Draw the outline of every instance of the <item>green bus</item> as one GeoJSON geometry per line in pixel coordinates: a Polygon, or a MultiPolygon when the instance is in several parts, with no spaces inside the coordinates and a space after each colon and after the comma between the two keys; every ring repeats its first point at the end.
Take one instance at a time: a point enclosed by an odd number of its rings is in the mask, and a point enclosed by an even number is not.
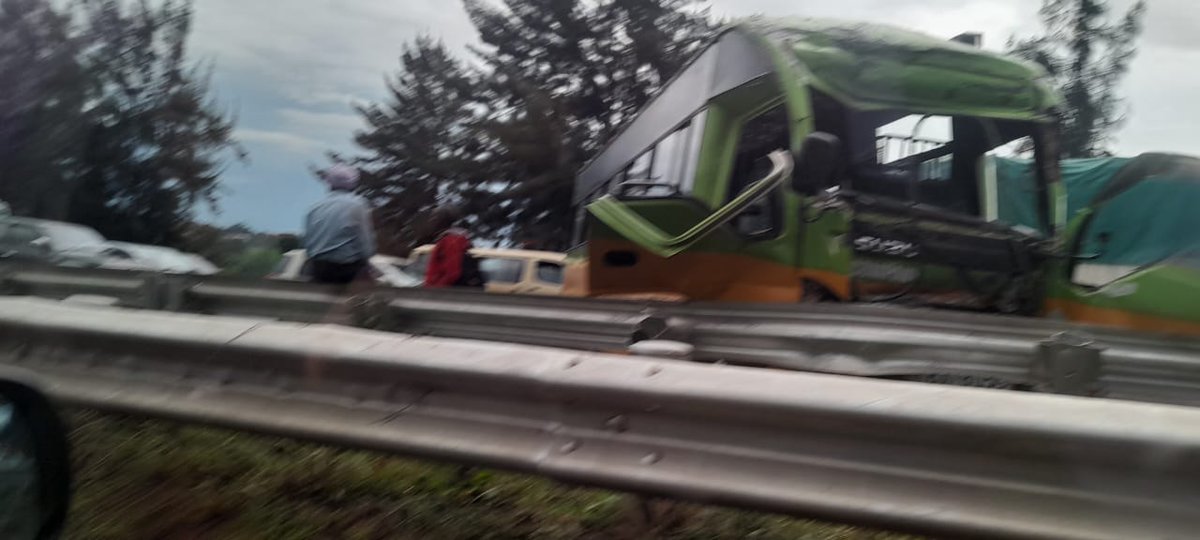
{"type": "Polygon", "coordinates": [[[1038,67],[964,44],[883,25],[810,20],[758,18],[726,28],[579,172],[573,203],[578,207],[577,240],[567,275],[568,292],[595,297],[661,296],[695,300],[770,302],[835,301],[902,301],[1022,314],[1039,313],[1046,294],[1045,272],[1053,263],[1067,211],[1056,159],[1056,97],[1038,67]],[[995,157],[1028,159],[1034,164],[1027,204],[1033,213],[1032,223],[1013,225],[998,218],[995,157]]]}

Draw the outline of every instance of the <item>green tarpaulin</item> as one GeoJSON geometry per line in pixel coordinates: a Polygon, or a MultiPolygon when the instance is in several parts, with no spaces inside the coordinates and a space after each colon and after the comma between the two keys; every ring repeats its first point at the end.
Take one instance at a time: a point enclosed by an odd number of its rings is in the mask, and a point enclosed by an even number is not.
{"type": "Polygon", "coordinates": [[[1085,232],[1080,254],[1100,254],[1094,263],[1101,264],[1142,266],[1155,263],[1196,246],[1200,231],[1200,179],[1156,177],[1135,185],[1100,208],[1085,232]],[[1107,243],[1101,240],[1107,235],[1107,243]]]}
{"type": "MultiPolygon", "coordinates": [[[[996,173],[998,201],[998,220],[1011,225],[1020,225],[1040,230],[1035,192],[1036,184],[1032,160],[997,158],[993,160],[996,173]]],[[[1082,209],[1109,180],[1128,162],[1130,158],[1093,158],[1061,161],[1062,176],[1068,192],[1068,219],[1082,209]]]]}
{"type": "MultiPolygon", "coordinates": [[[[1134,158],[1104,158],[1065,160],[1061,163],[1063,180],[1068,196],[1068,221],[1080,211],[1091,206],[1106,187],[1106,201],[1096,209],[1096,214],[1084,232],[1084,239],[1078,255],[1098,254],[1095,264],[1141,266],[1156,263],[1175,255],[1196,249],[1200,243],[1200,159],[1160,154],[1148,154],[1134,158]],[[1124,169],[1120,187],[1111,181],[1124,169]],[[1145,175],[1129,175],[1138,171],[1146,171],[1145,175]]],[[[994,159],[997,186],[998,220],[1010,224],[1037,228],[1033,168],[1030,160],[994,159]]]]}

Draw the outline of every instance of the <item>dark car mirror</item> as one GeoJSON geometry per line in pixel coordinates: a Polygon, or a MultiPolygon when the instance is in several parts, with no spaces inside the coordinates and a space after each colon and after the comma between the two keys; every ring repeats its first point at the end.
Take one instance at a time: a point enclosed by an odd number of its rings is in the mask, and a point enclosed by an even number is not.
{"type": "Polygon", "coordinates": [[[68,445],[64,426],[45,396],[32,385],[5,377],[0,377],[0,502],[0,538],[15,540],[47,540],[57,538],[61,535],[68,509],[70,486],[70,469],[68,445]]]}
{"type": "Polygon", "coordinates": [[[794,167],[792,179],[792,188],[797,192],[811,194],[833,186],[840,172],[841,156],[841,141],[837,136],[822,132],[814,132],[805,138],[799,150],[794,157],[794,167]]]}

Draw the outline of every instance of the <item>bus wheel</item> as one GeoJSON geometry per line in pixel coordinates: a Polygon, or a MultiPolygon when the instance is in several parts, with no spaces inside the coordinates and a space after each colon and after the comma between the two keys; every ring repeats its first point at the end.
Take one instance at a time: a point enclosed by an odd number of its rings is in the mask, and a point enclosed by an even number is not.
{"type": "Polygon", "coordinates": [[[807,280],[803,280],[802,295],[799,303],[816,303],[835,302],[839,299],[828,289],[815,281],[807,280]]]}

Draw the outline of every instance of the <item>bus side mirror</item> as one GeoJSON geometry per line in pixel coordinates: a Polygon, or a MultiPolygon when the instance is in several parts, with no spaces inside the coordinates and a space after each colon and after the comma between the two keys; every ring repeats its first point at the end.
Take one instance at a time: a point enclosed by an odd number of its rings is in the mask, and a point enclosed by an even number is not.
{"type": "Polygon", "coordinates": [[[799,150],[794,157],[794,167],[792,179],[792,187],[796,192],[811,194],[835,185],[838,176],[841,162],[841,141],[837,136],[822,132],[814,132],[805,138],[799,150]]]}

